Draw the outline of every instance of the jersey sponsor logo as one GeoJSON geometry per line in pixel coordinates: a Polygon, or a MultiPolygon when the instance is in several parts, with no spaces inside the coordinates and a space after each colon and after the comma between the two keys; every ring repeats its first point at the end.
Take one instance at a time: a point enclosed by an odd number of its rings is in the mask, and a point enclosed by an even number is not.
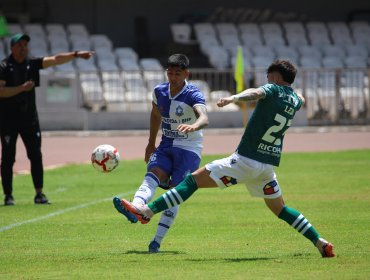
{"type": "Polygon", "coordinates": [[[232,185],[236,185],[237,184],[237,180],[236,179],[229,176],[224,176],[220,178],[220,179],[226,187],[228,187],[232,185]]]}
{"type": "Polygon", "coordinates": [[[179,123],[179,124],[183,123],[187,123],[187,122],[191,121],[192,118],[191,117],[177,120],[178,119],[166,118],[163,117],[162,120],[163,123],[168,124],[174,124],[179,123]]]}
{"type": "Polygon", "coordinates": [[[263,143],[259,143],[258,148],[258,150],[260,150],[276,154],[281,154],[281,148],[279,147],[274,146],[265,144],[263,143]]]}
{"type": "Polygon", "coordinates": [[[163,133],[166,137],[170,138],[179,139],[186,139],[188,138],[188,134],[184,134],[179,132],[180,131],[174,130],[163,129],[163,133]]]}
{"type": "Polygon", "coordinates": [[[279,192],[279,187],[276,180],[274,180],[270,182],[264,186],[263,191],[265,195],[271,195],[276,193],[279,192]]]}

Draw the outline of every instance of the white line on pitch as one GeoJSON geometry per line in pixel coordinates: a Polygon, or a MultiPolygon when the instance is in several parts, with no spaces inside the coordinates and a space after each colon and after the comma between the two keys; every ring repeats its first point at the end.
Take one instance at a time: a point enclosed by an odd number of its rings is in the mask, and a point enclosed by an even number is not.
{"type": "MultiPolygon", "coordinates": [[[[112,197],[111,197],[103,199],[94,201],[87,203],[81,204],[71,207],[63,209],[50,213],[46,215],[23,221],[8,225],[9,226],[0,227],[0,232],[2,232],[13,228],[19,226],[40,221],[46,219],[59,215],[69,212],[84,208],[103,202],[107,201],[112,200],[112,197]]],[[[128,195],[132,194],[132,192],[125,192],[127,193],[122,193],[115,196],[121,197],[124,197],[128,195]]]]}

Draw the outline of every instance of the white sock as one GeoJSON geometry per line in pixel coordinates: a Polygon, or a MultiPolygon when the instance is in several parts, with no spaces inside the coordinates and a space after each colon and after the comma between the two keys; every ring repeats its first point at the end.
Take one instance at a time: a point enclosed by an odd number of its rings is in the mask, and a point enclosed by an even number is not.
{"type": "Polygon", "coordinates": [[[132,202],[135,205],[146,204],[151,200],[154,195],[154,193],[156,188],[159,184],[159,180],[158,178],[155,174],[151,172],[147,172],[141,185],[134,195],[134,198],[132,202]]]}
{"type": "Polygon", "coordinates": [[[154,240],[160,244],[161,244],[162,240],[173,223],[176,216],[177,216],[179,208],[179,204],[175,206],[162,212],[162,214],[159,222],[154,240]]]}

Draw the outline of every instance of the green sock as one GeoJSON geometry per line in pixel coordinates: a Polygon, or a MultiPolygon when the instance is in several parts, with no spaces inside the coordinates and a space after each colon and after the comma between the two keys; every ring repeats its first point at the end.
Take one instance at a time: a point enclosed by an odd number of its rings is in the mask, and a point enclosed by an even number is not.
{"type": "Polygon", "coordinates": [[[320,237],[318,233],[314,228],[302,214],[296,210],[292,208],[285,206],[281,212],[278,217],[286,222],[307,238],[315,245],[316,245],[316,243],[320,237]]]}
{"type": "Polygon", "coordinates": [[[185,177],[185,179],[181,182],[174,188],[170,190],[165,193],[160,197],[154,201],[148,204],[148,206],[155,214],[165,210],[182,203],[190,197],[198,188],[193,176],[190,174],[185,177]]]}

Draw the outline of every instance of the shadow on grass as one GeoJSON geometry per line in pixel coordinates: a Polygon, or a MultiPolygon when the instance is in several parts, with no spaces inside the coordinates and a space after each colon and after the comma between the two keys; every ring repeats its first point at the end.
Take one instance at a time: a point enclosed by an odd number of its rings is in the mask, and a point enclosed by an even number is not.
{"type": "Polygon", "coordinates": [[[245,262],[258,261],[262,261],[275,260],[278,258],[268,257],[256,257],[252,258],[223,258],[225,259],[219,258],[215,258],[205,259],[207,258],[201,259],[187,259],[186,261],[196,262],[209,261],[216,261],[218,262],[222,260],[226,262],[245,262]]]}
{"type": "Polygon", "coordinates": [[[165,255],[176,255],[185,254],[185,253],[177,251],[161,251],[158,253],[149,253],[148,251],[144,251],[130,250],[131,251],[126,251],[125,255],[126,254],[139,254],[137,255],[143,254],[158,255],[156,254],[165,255]]]}

